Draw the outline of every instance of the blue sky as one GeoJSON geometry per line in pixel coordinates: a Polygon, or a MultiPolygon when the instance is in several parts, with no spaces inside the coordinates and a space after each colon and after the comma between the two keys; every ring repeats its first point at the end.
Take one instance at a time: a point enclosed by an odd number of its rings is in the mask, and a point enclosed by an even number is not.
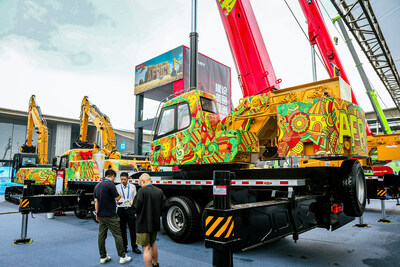
{"type": "MultiPolygon", "coordinates": [[[[133,130],[134,126],[134,70],[135,66],[180,45],[189,46],[191,0],[122,1],[94,0],[0,0],[0,86],[1,90],[0,107],[21,110],[27,110],[30,95],[35,94],[44,114],[79,119],[80,105],[83,95],[88,95],[90,100],[109,116],[114,127],[133,130]]],[[[282,78],[281,88],[312,82],[310,47],[287,7],[283,1],[252,0],[251,2],[278,78],[282,78]]],[[[198,1],[198,14],[199,52],[204,54],[232,68],[232,85],[233,103],[236,107],[241,94],[236,72],[215,0],[198,1]]],[[[342,41],[337,47],[353,87],[358,88],[356,94],[365,111],[371,109],[351,58],[342,41]]],[[[366,66],[370,78],[378,92],[389,106],[394,106],[370,67],[366,66]]],[[[297,0],[287,0],[302,25],[306,30],[305,20],[297,0]]],[[[154,102],[145,102],[145,118],[154,115],[154,102]]],[[[322,66],[318,61],[318,79],[329,78],[322,66]]],[[[329,0],[323,2],[332,17],[337,16],[329,0]]],[[[329,22],[328,24],[334,34],[335,29],[329,22]]],[[[366,63],[366,59],[360,54],[361,60],[366,63]]]]}

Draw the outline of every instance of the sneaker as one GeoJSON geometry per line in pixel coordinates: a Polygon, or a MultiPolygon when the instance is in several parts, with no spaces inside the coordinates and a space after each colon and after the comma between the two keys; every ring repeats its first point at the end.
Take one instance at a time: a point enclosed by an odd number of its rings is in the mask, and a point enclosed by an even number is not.
{"type": "Polygon", "coordinates": [[[120,257],[120,259],[119,263],[122,264],[126,263],[131,261],[131,257],[126,255],[125,255],[124,259],[123,257],[120,257]]]}
{"type": "Polygon", "coordinates": [[[111,260],[111,258],[108,254],[105,258],[101,258],[100,260],[100,264],[103,264],[111,260]]]}

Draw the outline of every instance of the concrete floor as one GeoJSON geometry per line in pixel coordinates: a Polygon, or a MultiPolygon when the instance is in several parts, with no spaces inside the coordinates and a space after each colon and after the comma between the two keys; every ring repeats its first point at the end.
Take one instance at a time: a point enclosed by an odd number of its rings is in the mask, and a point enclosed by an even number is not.
{"type": "MultiPolygon", "coordinates": [[[[386,201],[386,218],[393,222],[386,224],[376,222],[381,216],[379,201],[375,200],[367,207],[363,222],[369,224],[371,228],[362,229],[350,227],[355,221],[333,232],[322,229],[315,229],[301,235],[299,241],[295,244],[290,237],[257,248],[249,251],[233,254],[234,266],[382,266],[400,266],[400,206],[396,206],[396,201],[386,201]]],[[[21,217],[19,213],[0,215],[0,266],[100,266],[97,245],[97,237],[98,225],[91,219],[78,219],[71,213],[51,219],[47,219],[46,214],[36,214],[33,218],[29,216],[28,229],[28,236],[34,240],[32,244],[20,245],[11,245],[15,239],[20,238],[21,224],[21,217]]],[[[212,266],[212,249],[205,249],[203,241],[188,244],[178,244],[169,239],[162,231],[156,242],[159,249],[159,261],[162,266],[212,266]]],[[[113,240],[110,233],[106,246],[112,259],[106,266],[117,266],[119,261],[113,240]]],[[[4,196],[0,196],[0,213],[19,210],[16,205],[4,201],[4,196]]],[[[144,266],[142,256],[127,252],[133,259],[129,266],[144,266]]]]}

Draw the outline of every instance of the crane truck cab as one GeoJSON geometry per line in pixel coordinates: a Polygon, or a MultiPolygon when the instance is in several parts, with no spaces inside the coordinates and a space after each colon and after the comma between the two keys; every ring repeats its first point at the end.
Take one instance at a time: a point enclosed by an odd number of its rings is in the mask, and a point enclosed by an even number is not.
{"type": "Polygon", "coordinates": [[[258,151],[258,139],[254,133],[244,131],[240,129],[221,130],[221,123],[215,98],[215,96],[199,90],[194,90],[183,94],[166,103],[161,111],[154,138],[156,140],[151,144],[153,164],[157,166],[184,166],[206,164],[240,163],[247,164],[256,159],[254,156],[258,151]]]}

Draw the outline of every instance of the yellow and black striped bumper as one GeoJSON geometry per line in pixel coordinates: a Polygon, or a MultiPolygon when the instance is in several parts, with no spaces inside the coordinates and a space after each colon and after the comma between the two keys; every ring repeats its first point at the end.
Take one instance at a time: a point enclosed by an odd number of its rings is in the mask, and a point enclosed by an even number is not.
{"type": "Polygon", "coordinates": [[[387,193],[385,189],[378,189],[377,192],[377,197],[381,199],[386,199],[386,197],[387,193]]]}
{"type": "Polygon", "coordinates": [[[220,239],[224,240],[234,236],[233,230],[234,228],[234,221],[231,216],[227,217],[208,216],[206,219],[206,237],[208,237],[220,239]]]}
{"type": "Polygon", "coordinates": [[[235,214],[234,210],[215,210],[211,208],[206,209],[205,232],[205,243],[206,247],[213,248],[227,249],[227,248],[235,250],[238,246],[241,240],[237,233],[235,235],[235,230],[237,226],[235,223],[235,214]]]}
{"type": "Polygon", "coordinates": [[[19,206],[21,210],[21,208],[29,208],[29,203],[30,203],[29,199],[21,199],[20,202],[19,206]]]}

